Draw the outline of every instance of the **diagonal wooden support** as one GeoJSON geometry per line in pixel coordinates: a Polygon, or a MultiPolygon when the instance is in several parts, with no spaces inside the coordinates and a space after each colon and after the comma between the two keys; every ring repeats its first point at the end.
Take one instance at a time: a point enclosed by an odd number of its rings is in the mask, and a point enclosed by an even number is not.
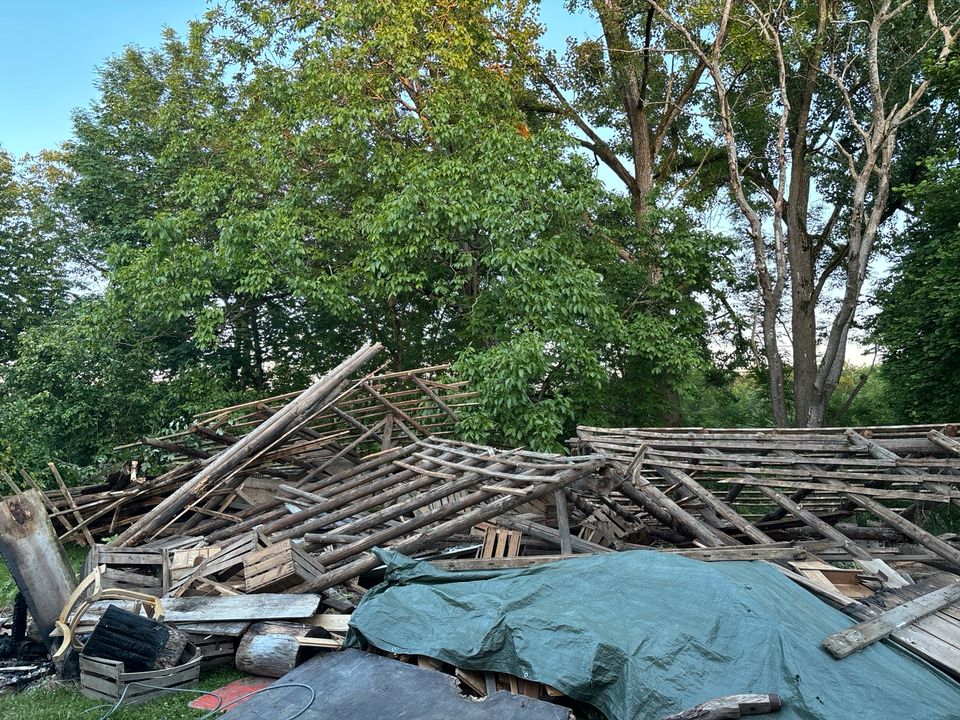
{"type": "Polygon", "coordinates": [[[671,482],[679,483],[688,490],[720,516],[751,539],[758,543],[773,543],[773,539],[764,533],[744,518],[726,503],[717,498],[714,494],[704,488],[695,480],[683,471],[657,466],[654,461],[650,461],[651,466],[663,477],[671,482]]]}
{"type": "Polygon", "coordinates": [[[641,475],[642,449],[623,476],[608,468],[603,472],[613,477],[616,489],[641,506],[657,519],[671,527],[676,527],[690,534],[692,537],[710,547],[716,547],[739,544],[723,532],[707,525],[694,517],[641,475]]]}
{"type": "MultiPolygon", "coordinates": [[[[871,456],[878,459],[895,461],[903,459],[900,456],[877,442],[869,439],[852,429],[848,429],[845,434],[851,443],[858,448],[866,449],[871,456]]],[[[943,495],[952,495],[951,488],[943,484],[929,481],[920,482],[920,487],[931,492],[943,495]]],[[[893,472],[901,475],[914,476],[926,475],[926,473],[911,467],[896,467],[893,472]]],[[[915,514],[922,505],[914,504],[902,513],[908,518],[915,514]]],[[[951,498],[952,505],[960,507],[960,498],[951,498]]]]}

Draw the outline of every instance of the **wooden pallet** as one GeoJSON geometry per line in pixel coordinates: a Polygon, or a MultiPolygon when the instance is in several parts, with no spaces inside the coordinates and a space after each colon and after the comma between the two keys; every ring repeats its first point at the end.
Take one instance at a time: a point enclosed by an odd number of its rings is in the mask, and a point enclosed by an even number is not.
{"type": "Polygon", "coordinates": [[[502,528],[491,524],[485,524],[484,533],[484,540],[478,558],[494,558],[517,557],[520,551],[522,532],[502,528]]]}

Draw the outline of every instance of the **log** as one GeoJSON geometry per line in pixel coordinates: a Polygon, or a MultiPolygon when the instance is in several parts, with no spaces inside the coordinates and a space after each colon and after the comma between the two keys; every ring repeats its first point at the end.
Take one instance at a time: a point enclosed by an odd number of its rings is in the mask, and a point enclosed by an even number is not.
{"type": "Polygon", "coordinates": [[[43,641],[48,649],[53,649],[53,641],[49,636],[61,611],[77,584],[76,578],[37,491],[31,490],[0,503],[0,552],[25,600],[43,641]]]}
{"type": "Polygon", "coordinates": [[[739,718],[746,715],[757,715],[780,711],[782,705],[779,696],[775,694],[739,694],[714,699],[683,711],[663,718],[663,720],[723,720],[739,718]]]}
{"type": "Polygon", "coordinates": [[[291,671],[302,662],[316,653],[316,649],[300,645],[298,638],[310,638],[323,636],[324,632],[321,628],[295,623],[260,622],[253,625],[245,632],[238,646],[235,659],[236,666],[240,671],[253,675],[279,678],[291,671]]]}

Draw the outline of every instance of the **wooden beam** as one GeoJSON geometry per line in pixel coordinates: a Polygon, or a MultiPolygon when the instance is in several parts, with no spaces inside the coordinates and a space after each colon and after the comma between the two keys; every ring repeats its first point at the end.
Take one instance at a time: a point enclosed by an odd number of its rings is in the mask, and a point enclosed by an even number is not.
{"type": "Polygon", "coordinates": [[[822,644],[835,658],[842,659],[862,649],[919,619],[936,612],[951,604],[960,600],[960,582],[956,582],[884,611],[875,617],[827,637],[822,644]]]}
{"type": "Polygon", "coordinates": [[[806,510],[782,494],[771,488],[760,486],[760,491],[776,504],[782,507],[788,512],[793,515],[824,537],[837,542],[854,557],[865,560],[873,560],[872,556],[868,552],[830,525],[812,513],[806,510]]]}
{"type": "Polygon", "coordinates": [[[451,418],[455,422],[459,422],[459,418],[455,412],[424,382],[417,376],[412,374],[411,379],[417,386],[423,392],[435,402],[439,408],[451,418]]]}
{"type": "MultiPolygon", "coordinates": [[[[394,415],[397,420],[404,420],[419,432],[425,436],[430,435],[415,419],[411,417],[378,391],[367,381],[363,381],[360,385],[375,399],[383,405],[394,415]]],[[[403,430],[403,422],[398,424],[403,430]]],[[[412,439],[417,439],[413,435],[412,439]]]]}
{"type": "Polygon", "coordinates": [[[557,489],[554,494],[556,513],[557,511],[557,522],[560,540],[561,555],[569,555],[573,553],[571,541],[570,523],[565,493],[563,489],[557,489]]]}
{"type": "Polygon", "coordinates": [[[681,484],[720,516],[755,542],[763,544],[774,542],[773,539],[758,529],[744,518],[726,503],[720,500],[712,493],[704,488],[695,480],[684,472],[663,467],[657,465],[655,460],[648,459],[648,463],[663,477],[669,481],[681,484]]]}
{"type": "Polygon", "coordinates": [[[66,486],[58,470],[53,462],[48,462],[48,466],[64,498],[72,512],[86,540],[89,547],[94,547],[96,543],[87,525],[83,523],[83,519],[72,496],[66,486]]]}
{"type": "Polygon", "coordinates": [[[960,441],[953,437],[950,437],[938,430],[930,430],[927,435],[929,440],[940,447],[956,455],[960,455],[960,441]]]}
{"type": "Polygon", "coordinates": [[[717,698],[675,714],[663,718],[663,720],[728,720],[748,715],[758,715],[778,712],[782,706],[779,696],[775,694],[740,694],[717,698]]]}
{"type": "Polygon", "coordinates": [[[652,515],[668,525],[682,530],[688,533],[694,538],[711,547],[739,544],[720,531],[710,527],[690,514],[647,480],[640,473],[640,466],[636,465],[631,471],[632,480],[613,472],[614,481],[618,486],[613,489],[618,489],[630,499],[640,505],[652,515]]]}
{"type": "MultiPolygon", "coordinates": [[[[504,515],[495,519],[496,524],[503,527],[521,532],[531,537],[560,547],[561,539],[559,530],[528,520],[523,520],[511,515],[504,515]]],[[[614,551],[610,548],[587,541],[575,536],[570,536],[571,552],[584,553],[607,553],[614,551]]]]}
{"type": "Polygon", "coordinates": [[[849,487],[844,496],[863,509],[875,515],[881,520],[950,563],[960,570],[960,551],[954,547],[891,510],[870,498],[856,494],[856,488],[849,487]]]}

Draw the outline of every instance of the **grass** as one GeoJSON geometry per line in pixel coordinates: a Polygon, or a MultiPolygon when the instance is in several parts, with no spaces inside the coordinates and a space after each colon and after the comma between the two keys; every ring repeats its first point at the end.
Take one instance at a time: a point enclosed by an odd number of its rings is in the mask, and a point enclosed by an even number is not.
{"type": "MultiPolygon", "coordinates": [[[[11,606],[18,591],[16,584],[5,563],[0,558],[0,609],[11,606]]],[[[89,551],[87,547],[69,543],[63,545],[75,573],[79,573],[89,551]]]]}
{"type": "MultiPolygon", "coordinates": [[[[81,695],[78,684],[62,685],[51,683],[41,683],[23,692],[0,696],[0,718],[21,718],[33,720],[96,720],[109,708],[103,706],[99,712],[94,709],[103,705],[103,701],[91,700],[81,695]]],[[[201,717],[206,711],[194,710],[186,707],[197,695],[177,693],[163,696],[154,701],[134,706],[122,706],[112,717],[118,720],[191,720],[201,717]]],[[[197,687],[206,690],[216,689],[243,675],[231,667],[203,674],[197,687]]],[[[17,591],[17,587],[6,565],[0,559],[0,608],[12,605],[17,591]]],[[[87,555],[88,548],[76,545],[64,545],[74,571],[79,571],[87,555]]]]}
{"type": "MultiPolygon", "coordinates": [[[[33,720],[97,720],[110,708],[101,701],[88,699],[81,695],[78,684],[65,686],[51,687],[41,685],[16,694],[0,697],[0,718],[21,718],[33,720]]],[[[199,694],[174,693],[165,695],[153,701],[133,706],[123,706],[111,717],[117,720],[195,720],[208,711],[190,709],[187,705],[199,694]]],[[[204,690],[214,690],[242,676],[240,672],[232,668],[212,671],[202,675],[197,687],[204,690]]]]}

